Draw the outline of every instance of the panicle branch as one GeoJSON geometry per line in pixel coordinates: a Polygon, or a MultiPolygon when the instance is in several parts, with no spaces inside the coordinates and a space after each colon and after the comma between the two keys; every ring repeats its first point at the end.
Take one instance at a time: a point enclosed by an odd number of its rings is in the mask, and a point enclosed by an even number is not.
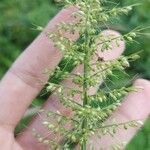
{"type": "MultiPolygon", "coordinates": [[[[101,24],[105,24],[115,17],[124,14],[128,14],[128,12],[132,10],[133,5],[120,8],[116,6],[111,8],[105,5],[109,1],[103,0],[56,0],[67,7],[72,6],[77,8],[77,11],[70,15],[77,21],[72,23],[66,23],[62,22],[57,25],[57,30],[54,32],[47,33],[47,35],[53,42],[55,47],[59,48],[62,52],[66,60],[72,60],[74,66],[82,64],[83,66],[83,73],[72,74],[68,71],[65,71],[66,64],[62,70],[59,66],[54,71],[48,72],[51,80],[46,85],[46,92],[50,92],[58,96],[61,104],[65,107],[70,110],[70,115],[61,113],[60,114],[59,110],[55,112],[51,111],[44,111],[47,115],[46,119],[43,120],[43,124],[49,132],[59,138],[50,139],[47,137],[43,137],[34,130],[34,134],[39,142],[49,145],[50,148],[60,150],[62,149],[69,150],[73,149],[73,145],[79,144],[81,150],[86,150],[86,146],[90,136],[94,134],[96,136],[101,137],[106,134],[113,136],[119,128],[123,127],[125,130],[129,127],[136,127],[140,121],[133,121],[122,123],[114,123],[106,125],[104,121],[121,105],[122,98],[130,92],[134,92],[138,90],[138,87],[131,86],[129,87],[124,87],[117,89],[113,89],[109,91],[105,91],[100,88],[97,93],[90,95],[89,92],[90,88],[98,84],[100,80],[105,79],[109,76],[114,76],[113,70],[119,70],[123,71],[130,66],[130,61],[134,61],[139,58],[138,54],[133,54],[129,56],[121,56],[117,59],[106,61],[98,57],[97,62],[91,63],[92,58],[97,55],[98,46],[101,45],[101,52],[113,49],[111,43],[115,41],[115,42],[118,47],[120,41],[134,42],[134,38],[140,34],[140,29],[137,28],[128,33],[117,37],[109,36],[105,36],[101,33],[103,29],[99,27],[101,24]],[[73,80],[72,81],[78,88],[67,87],[59,83],[52,82],[53,76],[60,78],[63,80],[69,77],[73,80]],[[79,35],[79,39],[76,41],[69,39],[65,33],[75,34],[77,31],[79,35]],[[80,95],[78,99],[75,99],[76,95],[80,95]],[[108,105],[103,105],[104,101],[108,105]]],[[[43,28],[37,27],[41,30],[43,28]]]]}

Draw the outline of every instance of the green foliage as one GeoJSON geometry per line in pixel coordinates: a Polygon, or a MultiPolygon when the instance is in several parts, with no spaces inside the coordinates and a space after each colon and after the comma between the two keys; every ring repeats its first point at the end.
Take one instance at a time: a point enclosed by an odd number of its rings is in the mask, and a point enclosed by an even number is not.
{"type": "Polygon", "coordinates": [[[57,7],[55,6],[53,1],[47,0],[43,1],[39,0],[31,0],[33,1],[28,0],[24,1],[25,0],[1,0],[0,3],[0,36],[0,68],[1,66],[0,73],[0,77],[3,77],[2,76],[10,66],[12,63],[21,52],[24,49],[28,46],[33,39],[37,36],[37,32],[33,31],[32,29],[33,25],[31,24],[35,24],[44,26],[49,20],[51,18],[55,15],[57,11],[57,7]]]}

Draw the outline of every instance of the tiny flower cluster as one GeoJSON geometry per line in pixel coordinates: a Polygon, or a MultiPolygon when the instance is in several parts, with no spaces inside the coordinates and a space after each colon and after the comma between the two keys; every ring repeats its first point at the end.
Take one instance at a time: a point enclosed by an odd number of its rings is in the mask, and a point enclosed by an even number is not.
{"type": "MultiPolygon", "coordinates": [[[[128,12],[132,10],[132,6],[129,6],[121,8],[114,7],[109,9],[105,5],[105,0],[56,0],[65,4],[65,6],[72,6],[76,7],[77,11],[71,14],[77,22],[71,23],[66,23],[62,22],[57,25],[57,31],[46,34],[53,42],[55,47],[59,48],[62,52],[64,56],[64,59],[73,61],[73,66],[83,65],[83,73],[72,74],[59,67],[49,73],[50,79],[54,76],[63,80],[70,77],[77,88],[68,87],[58,83],[51,82],[51,80],[46,84],[46,92],[53,92],[53,94],[57,95],[59,99],[59,103],[70,113],[69,115],[58,110],[54,111],[41,111],[47,115],[43,120],[43,125],[53,136],[53,138],[43,137],[33,129],[34,134],[38,141],[47,145],[52,149],[59,150],[63,149],[66,150],[71,150],[78,145],[80,150],[87,150],[86,146],[92,134],[101,138],[104,135],[108,134],[112,136],[121,128],[126,129],[130,127],[136,127],[141,123],[138,121],[133,121],[122,123],[118,123],[106,124],[105,121],[121,104],[122,98],[130,92],[135,92],[139,89],[133,86],[114,89],[107,91],[100,89],[94,95],[89,94],[89,90],[93,87],[98,84],[100,80],[105,80],[109,76],[114,76],[114,70],[120,70],[125,72],[125,69],[130,66],[130,62],[139,58],[138,54],[134,54],[129,56],[121,56],[117,59],[106,61],[99,58],[95,63],[91,62],[92,58],[97,54],[98,47],[100,44],[102,52],[112,49],[112,41],[116,43],[119,47],[119,41],[125,40],[129,42],[133,42],[139,30],[134,30],[129,33],[115,37],[105,36],[101,34],[100,24],[109,22],[112,18],[122,14],[128,14],[128,12]],[[79,33],[79,40],[75,41],[69,39],[65,33],[72,34],[79,33]],[[103,105],[105,101],[108,105],[103,105]],[[78,96],[80,98],[74,98],[78,96]]],[[[94,150],[94,144],[91,149],[94,150]]],[[[38,29],[41,30],[40,26],[38,29]]]]}

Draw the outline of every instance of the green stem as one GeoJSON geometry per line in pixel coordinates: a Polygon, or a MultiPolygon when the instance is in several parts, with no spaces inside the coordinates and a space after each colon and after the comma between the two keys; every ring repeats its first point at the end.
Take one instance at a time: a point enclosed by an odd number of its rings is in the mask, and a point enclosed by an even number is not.
{"type": "Polygon", "coordinates": [[[86,142],[87,141],[83,142],[81,149],[84,150],[86,150],[86,142]]]}
{"type": "Polygon", "coordinates": [[[88,88],[87,82],[88,74],[87,76],[88,72],[88,60],[89,62],[88,57],[88,50],[87,50],[85,55],[84,62],[84,76],[83,89],[84,98],[83,101],[83,106],[87,105],[88,101],[88,92],[87,94],[88,88]]]}
{"type": "MultiPolygon", "coordinates": [[[[88,77],[88,71],[89,57],[89,53],[88,55],[89,51],[89,38],[87,33],[86,35],[86,39],[85,43],[86,43],[84,62],[84,73],[83,77],[84,75],[83,88],[83,96],[84,94],[83,99],[83,107],[85,107],[88,103],[88,85],[87,81],[88,77]]],[[[82,123],[82,127],[84,133],[84,128],[86,131],[87,125],[87,118],[84,118],[83,122],[82,123]]],[[[86,150],[86,141],[87,143],[86,139],[85,139],[82,144],[81,146],[81,150],[86,150]]]]}

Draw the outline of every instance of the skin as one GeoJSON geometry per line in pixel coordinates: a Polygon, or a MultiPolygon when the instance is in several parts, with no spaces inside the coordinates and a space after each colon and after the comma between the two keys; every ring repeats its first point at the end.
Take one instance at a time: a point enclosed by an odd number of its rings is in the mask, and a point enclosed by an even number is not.
{"type": "MultiPolygon", "coordinates": [[[[32,135],[31,130],[34,126],[40,133],[46,134],[47,131],[40,124],[41,118],[38,116],[34,117],[28,128],[24,130],[21,134],[16,137],[14,135],[14,130],[16,126],[24,114],[34,98],[38,95],[43,86],[42,84],[39,84],[39,80],[45,82],[47,81],[48,77],[42,73],[45,68],[48,68],[52,70],[57,66],[60,61],[62,57],[62,53],[52,45],[54,44],[47,38],[44,33],[41,33],[26,49],[14,63],[3,78],[0,83],[0,146],[1,150],[48,150],[48,148],[37,141],[32,135]]],[[[150,91],[149,93],[150,86],[150,82],[146,80],[142,79],[137,79],[134,84],[143,87],[143,89],[135,93],[130,93],[125,99],[122,105],[113,114],[111,118],[116,118],[116,122],[122,122],[131,120],[142,119],[146,119],[150,113],[150,91]]],[[[54,18],[50,21],[46,27],[44,32],[49,31],[55,30],[55,25],[62,21],[67,22],[74,21],[70,14],[76,10],[73,8],[68,8],[70,9],[63,10],[54,18]]],[[[47,102],[42,106],[46,109],[55,110],[57,109],[66,114],[66,115],[70,113],[70,110],[64,109],[62,105],[57,101],[58,98],[53,95],[48,98],[47,102]]],[[[106,150],[111,144],[118,143],[118,139],[105,136],[100,140],[95,137],[91,137],[91,142],[92,140],[97,150],[101,144],[106,150]]],[[[124,43],[120,42],[120,47],[115,47],[112,42],[113,50],[106,53],[97,52],[106,59],[113,59],[118,57],[124,50],[124,43]]],[[[119,143],[124,141],[129,142],[136,133],[138,129],[136,128],[132,128],[126,131],[120,129],[119,133],[115,135],[119,139],[119,143]]],[[[71,87],[75,87],[70,78],[66,80],[61,83],[67,85],[71,87]]],[[[110,34],[118,35],[118,33],[114,31],[106,31],[105,33],[107,37],[110,34]]],[[[66,35],[73,40],[78,39],[78,34],[72,35],[66,35]]],[[[78,67],[74,69],[74,72],[82,72],[82,66],[78,66],[78,67]]],[[[96,92],[96,86],[95,89],[91,89],[91,93],[96,92]]],[[[92,61],[95,61],[95,56],[92,61]]]]}

